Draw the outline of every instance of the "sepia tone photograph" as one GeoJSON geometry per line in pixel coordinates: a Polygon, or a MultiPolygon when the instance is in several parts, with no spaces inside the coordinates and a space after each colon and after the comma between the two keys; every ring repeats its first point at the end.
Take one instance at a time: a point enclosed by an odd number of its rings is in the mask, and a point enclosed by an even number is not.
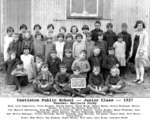
{"type": "Polygon", "coordinates": [[[74,97],[92,98],[99,97],[124,97],[145,98],[150,97],[150,14],[150,0],[84,0],[0,0],[0,83],[0,97],[74,97]]]}

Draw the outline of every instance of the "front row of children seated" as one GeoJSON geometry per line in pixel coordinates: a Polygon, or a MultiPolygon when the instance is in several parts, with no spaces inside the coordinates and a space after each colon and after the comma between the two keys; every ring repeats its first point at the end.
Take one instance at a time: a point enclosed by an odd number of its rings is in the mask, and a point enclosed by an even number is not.
{"type": "MultiPolygon", "coordinates": [[[[106,81],[104,83],[104,80],[100,70],[100,67],[96,66],[93,67],[93,69],[89,75],[88,78],[81,74],[81,70],[79,66],[74,66],[73,69],[73,74],[69,74],[68,75],[66,66],[64,63],[60,64],[60,70],[56,75],[54,79],[53,76],[51,72],[49,72],[48,65],[45,63],[43,63],[40,71],[36,78],[33,80],[32,84],[34,91],[47,95],[51,95],[52,94],[56,95],[61,94],[59,95],[73,96],[84,97],[88,94],[96,94],[103,95],[115,93],[120,92],[122,92],[122,89],[127,85],[121,80],[119,75],[120,73],[119,69],[115,66],[112,67],[106,81]],[[76,88],[72,87],[72,80],[79,79],[84,77],[85,81],[86,87],[76,88]]],[[[23,66],[23,61],[19,60],[16,67],[12,72],[11,74],[14,78],[15,86],[16,84],[16,89],[14,90],[18,90],[20,93],[21,91],[23,86],[27,86],[28,84],[28,80],[27,73],[23,66]]]]}

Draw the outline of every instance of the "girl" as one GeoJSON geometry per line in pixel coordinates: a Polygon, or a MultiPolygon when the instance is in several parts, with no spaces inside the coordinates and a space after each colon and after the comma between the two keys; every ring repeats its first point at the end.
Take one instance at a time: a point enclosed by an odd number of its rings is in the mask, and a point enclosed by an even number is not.
{"type": "Polygon", "coordinates": [[[120,68],[121,74],[123,77],[125,74],[126,60],[126,54],[125,56],[126,52],[126,44],[123,40],[123,35],[121,34],[118,35],[118,40],[115,42],[113,46],[115,50],[115,55],[118,60],[120,64],[120,68]]]}
{"type": "Polygon", "coordinates": [[[41,33],[37,33],[35,36],[34,43],[34,55],[41,54],[42,56],[46,55],[44,54],[45,50],[45,41],[43,41],[43,35],[41,33]]]}
{"type": "Polygon", "coordinates": [[[57,37],[58,41],[55,42],[56,50],[57,51],[57,55],[61,60],[62,62],[64,51],[64,44],[65,46],[64,38],[64,34],[60,33],[57,35],[57,37]]]}
{"type": "Polygon", "coordinates": [[[55,39],[55,35],[54,30],[55,28],[53,24],[49,24],[47,27],[47,31],[48,31],[47,37],[53,37],[54,41],[55,39]]]}
{"type": "Polygon", "coordinates": [[[73,25],[70,30],[71,33],[73,37],[73,40],[77,39],[76,38],[76,36],[78,32],[79,31],[77,26],[75,25],[73,25]]]}
{"type": "Polygon", "coordinates": [[[26,71],[27,71],[28,76],[28,80],[30,83],[34,76],[34,58],[30,53],[29,47],[27,46],[25,46],[24,49],[24,54],[21,55],[21,60],[23,61],[23,65],[26,71]]]}
{"type": "Polygon", "coordinates": [[[63,35],[65,36],[67,31],[66,27],[62,26],[59,28],[59,33],[65,34],[63,35]]]}
{"type": "Polygon", "coordinates": [[[87,25],[83,25],[82,30],[83,37],[83,41],[86,41],[86,36],[89,31],[89,26],[87,25]]]}
{"type": "Polygon", "coordinates": [[[130,62],[135,63],[136,76],[136,80],[133,81],[139,84],[145,83],[144,82],[144,71],[145,73],[144,68],[145,66],[149,66],[150,64],[148,57],[149,55],[149,40],[147,31],[145,29],[145,25],[143,21],[139,20],[138,20],[135,25],[134,27],[136,30],[133,36],[133,40],[131,48],[130,57],[130,62]]]}
{"type": "Polygon", "coordinates": [[[4,61],[7,61],[9,59],[9,55],[7,51],[10,44],[13,40],[13,37],[12,36],[14,32],[14,28],[12,27],[8,27],[7,29],[7,33],[5,37],[4,38],[4,61]]]}
{"type": "Polygon", "coordinates": [[[79,55],[82,50],[86,50],[86,47],[85,42],[82,41],[83,37],[82,34],[78,33],[76,36],[76,40],[73,45],[73,53],[72,51],[73,55],[73,56],[75,59],[78,58],[79,55]]]}
{"type": "Polygon", "coordinates": [[[42,27],[38,24],[35,24],[33,29],[34,31],[34,38],[37,33],[41,33],[41,31],[42,27]]]}

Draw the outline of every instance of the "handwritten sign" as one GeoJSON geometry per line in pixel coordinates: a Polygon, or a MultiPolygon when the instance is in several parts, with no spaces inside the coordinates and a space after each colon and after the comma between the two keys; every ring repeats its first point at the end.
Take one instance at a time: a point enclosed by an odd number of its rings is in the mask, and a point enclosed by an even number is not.
{"type": "Polygon", "coordinates": [[[71,81],[71,88],[86,88],[86,78],[72,78],[71,81]]]}

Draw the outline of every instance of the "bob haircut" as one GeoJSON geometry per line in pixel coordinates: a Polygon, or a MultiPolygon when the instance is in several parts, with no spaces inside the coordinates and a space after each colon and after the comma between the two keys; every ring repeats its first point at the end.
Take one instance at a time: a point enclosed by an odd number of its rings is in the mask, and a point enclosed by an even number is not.
{"type": "Polygon", "coordinates": [[[26,29],[27,31],[27,28],[28,30],[27,25],[23,24],[20,26],[20,31],[22,29],[26,29]]]}
{"type": "Polygon", "coordinates": [[[107,23],[106,28],[110,28],[108,27],[113,28],[113,24],[111,23],[107,23]]]}
{"type": "Polygon", "coordinates": [[[50,27],[52,27],[53,31],[55,29],[53,24],[49,24],[47,27],[48,30],[50,27]]]}
{"type": "Polygon", "coordinates": [[[66,27],[62,26],[59,28],[59,33],[61,30],[61,29],[65,31],[66,32],[67,31],[66,27]]]}
{"type": "Polygon", "coordinates": [[[38,27],[41,31],[42,27],[38,24],[35,24],[33,29],[36,30],[34,29],[38,27]]]}
{"type": "Polygon", "coordinates": [[[64,36],[65,37],[63,33],[58,33],[57,38],[58,38],[62,37],[64,40],[64,36]]]}
{"type": "Polygon", "coordinates": [[[80,33],[78,33],[75,38],[78,39],[76,38],[81,37],[83,40],[83,35],[80,33]]]}
{"type": "Polygon", "coordinates": [[[138,20],[137,22],[136,20],[136,23],[134,27],[136,29],[139,24],[142,24],[144,29],[146,28],[145,24],[142,20],[138,20]]]}
{"type": "Polygon", "coordinates": [[[70,31],[71,33],[74,27],[76,28],[76,32],[80,31],[79,30],[77,26],[76,25],[74,25],[72,26],[71,27],[70,31]]]}
{"type": "Polygon", "coordinates": [[[7,28],[7,33],[10,32],[14,32],[14,28],[10,26],[10,27],[7,28]]]}

